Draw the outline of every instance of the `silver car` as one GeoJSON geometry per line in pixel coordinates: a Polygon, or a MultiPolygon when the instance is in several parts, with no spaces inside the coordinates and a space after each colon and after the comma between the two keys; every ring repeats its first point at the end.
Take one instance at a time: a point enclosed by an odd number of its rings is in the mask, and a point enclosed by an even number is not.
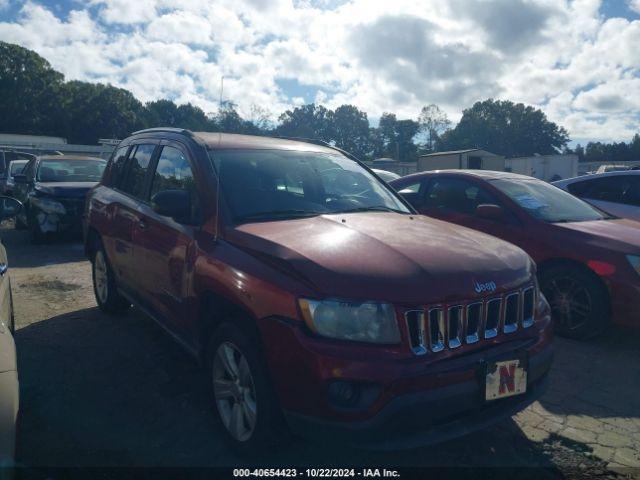
{"type": "MultiPolygon", "coordinates": [[[[11,290],[6,251],[4,247],[0,241],[0,466],[12,465],[14,461],[15,449],[16,425],[19,403],[18,377],[15,345],[13,335],[15,327],[11,290]]],[[[0,221],[15,216],[21,208],[21,203],[10,197],[0,197],[0,221]]]]}
{"type": "Polygon", "coordinates": [[[579,177],[553,182],[554,185],[590,203],[616,217],[627,218],[640,221],[640,170],[628,170],[626,171],[615,171],[579,177]]]}

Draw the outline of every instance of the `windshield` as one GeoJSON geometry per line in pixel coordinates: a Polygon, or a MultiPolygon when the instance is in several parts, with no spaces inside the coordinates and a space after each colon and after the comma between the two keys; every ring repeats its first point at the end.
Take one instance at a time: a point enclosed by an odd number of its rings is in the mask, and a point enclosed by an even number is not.
{"type": "Polygon", "coordinates": [[[27,160],[24,160],[20,161],[12,161],[10,164],[10,175],[13,176],[19,173],[21,173],[24,167],[28,161],[27,160]]]}
{"type": "Polygon", "coordinates": [[[588,221],[605,219],[610,217],[570,194],[552,185],[535,179],[527,180],[516,180],[494,179],[491,183],[507,195],[531,215],[536,218],[551,223],[588,221]]]}
{"type": "Polygon", "coordinates": [[[37,174],[37,180],[44,182],[99,182],[106,165],[106,161],[98,159],[74,160],[55,160],[44,160],[40,162],[37,174]]]}
{"type": "Polygon", "coordinates": [[[403,203],[386,187],[359,164],[339,154],[331,154],[278,150],[223,150],[211,152],[220,180],[222,193],[236,221],[252,221],[358,211],[396,211],[402,213],[411,213],[403,203]]]}

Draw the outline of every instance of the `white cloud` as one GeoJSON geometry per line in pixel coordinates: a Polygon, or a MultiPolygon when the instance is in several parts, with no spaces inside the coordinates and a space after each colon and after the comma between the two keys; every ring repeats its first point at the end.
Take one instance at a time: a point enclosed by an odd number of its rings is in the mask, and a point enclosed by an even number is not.
{"type": "Polygon", "coordinates": [[[637,13],[639,13],[640,15],[640,0],[629,0],[628,3],[630,8],[637,13]]]}
{"type": "MultiPolygon", "coordinates": [[[[567,127],[574,138],[627,140],[639,127],[640,22],[602,17],[600,0],[395,0],[392,7],[388,0],[159,0],[92,0],[76,3],[77,9],[64,18],[37,1],[26,1],[17,20],[0,22],[0,39],[35,49],[70,79],[108,82],[129,89],[144,102],[162,97],[196,104],[208,112],[217,108],[221,76],[225,76],[224,98],[235,102],[243,114],[249,115],[253,104],[277,113],[312,98],[333,107],[351,102],[374,118],[387,111],[415,118],[423,104],[438,103],[456,120],[464,108],[489,97],[521,101],[543,108],[551,119],[567,127]],[[297,86],[286,92],[279,85],[293,83],[297,86]]],[[[639,9],[640,0],[629,0],[629,7],[639,9]]]]}

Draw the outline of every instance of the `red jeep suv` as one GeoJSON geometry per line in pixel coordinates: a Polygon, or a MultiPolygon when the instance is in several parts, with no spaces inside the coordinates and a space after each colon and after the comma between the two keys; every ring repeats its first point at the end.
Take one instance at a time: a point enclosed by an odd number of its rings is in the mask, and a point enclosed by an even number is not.
{"type": "Polygon", "coordinates": [[[136,133],[119,145],[106,168],[102,182],[90,192],[87,203],[86,248],[93,265],[94,290],[99,307],[107,313],[122,313],[132,304],[144,311],[210,370],[215,409],[228,439],[239,449],[248,451],[284,440],[289,432],[310,436],[329,435],[360,447],[389,448],[412,447],[450,438],[488,425],[525,407],[543,392],[552,357],[549,307],[537,287],[534,262],[521,249],[488,235],[417,215],[403,199],[361,163],[336,148],[283,139],[153,128],[136,133]]]}

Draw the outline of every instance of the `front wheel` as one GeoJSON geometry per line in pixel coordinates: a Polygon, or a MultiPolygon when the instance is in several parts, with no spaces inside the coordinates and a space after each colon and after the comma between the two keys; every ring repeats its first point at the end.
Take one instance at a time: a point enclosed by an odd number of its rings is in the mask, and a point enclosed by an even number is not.
{"type": "Polygon", "coordinates": [[[130,307],[130,303],[118,292],[113,272],[109,264],[102,244],[99,242],[93,257],[92,266],[92,273],[94,293],[99,308],[106,313],[111,314],[119,314],[124,312],[130,307]]]}
{"type": "Polygon", "coordinates": [[[600,334],[605,328],[609,321],[608,300],[606,292],[598,280],[594,275],[577,268],[564,266],[556,266],[544,270],[540,275],[540,286],[551,307],[551,313],[555,331],[562,336],[577,339],[586,339],[600,334]]]}
{"type": "Polygon", "coordinates": [[[243,454],[251,454],[257,452],[264,452],[284,442],[287,436],[276,398],[269,383],[266,369],[259,357],[260,348],[255,338],[233,323],[223,323],[216,331],[209,345],[209,363],[213,388],[215,409],[224,430],[225,437],[231,446],[243,454]]]}

